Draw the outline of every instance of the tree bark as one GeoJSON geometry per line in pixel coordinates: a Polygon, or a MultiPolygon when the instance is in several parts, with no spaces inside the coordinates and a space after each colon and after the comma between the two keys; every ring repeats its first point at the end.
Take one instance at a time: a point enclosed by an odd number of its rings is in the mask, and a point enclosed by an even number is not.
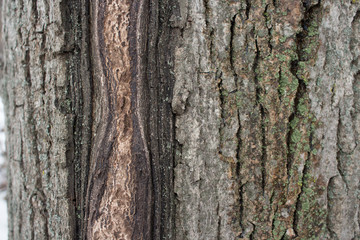
{"type": "Polygon", "coordinates": [[[360,149],[358,145],[360,129],[360,3],[356,0],[247,0],[137,1],[103,0],[3,0],[3,74],[1,83],[7,111],[7,131],[9,215],[9,239],[326,239],[360,239],[359,191],[360,165],[360,149]]]}

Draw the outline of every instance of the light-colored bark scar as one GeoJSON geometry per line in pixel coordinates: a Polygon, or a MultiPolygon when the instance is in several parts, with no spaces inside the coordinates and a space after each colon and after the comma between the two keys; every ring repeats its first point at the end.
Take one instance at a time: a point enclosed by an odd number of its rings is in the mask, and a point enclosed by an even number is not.
{"type": "Polygon", "coordinates": [[[113,109],[110,110],[114,118],[113,120],[116,124],[117,134],[109,161],[109,168],[106,186],[99,208],[99,216],[94,223],[92,231],[92,239],[131,239],[132,232],[133,212],[131,209],[131,202],[134,192],[134,184],[131,172],[131,150],[132,134],[133,130],[131,118],[131,97],[130,83],[131,79],[128,34],[130,4],[128,1],[114,0],[108,0],[104,10],[104,28],[102,31],[104,41],[105,49],[103,50],[106,69],[108,77],[105,81],[109,81],[109,93],[117,95],[113,99],[113,109]]]}

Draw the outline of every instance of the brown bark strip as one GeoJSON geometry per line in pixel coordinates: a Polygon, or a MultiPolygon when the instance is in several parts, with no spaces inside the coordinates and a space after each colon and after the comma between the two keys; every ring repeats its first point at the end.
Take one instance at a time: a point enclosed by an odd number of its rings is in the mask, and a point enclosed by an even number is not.
{"type": "Polygon", "coordinates": [[[147,0],[132,1],[130,12],[130,27],[128,37],[130,46],[131,66],[131,77],[132,75],[131,90],[132,94],[131,99],[132,121],[134,130],[133,133],[133,139],[131,149],[133,156],[131,166],[134,170],[134,183],[136,187],[134,194],[133,204],[134,212],[133,239],[151,239],[152,232],[153,202],[153,181],[151,173],[150,159],[147,139],[145,139],[146,118],[147,104],[148,98],[146,97],[145,82],[146,60],[145,56],[146,52],[147,31],[149,4],[147,0]]]}
{"type": "Polygon", "coordinates": [[[173,80],[171,73],[171,66],[173,47],[169,42],[172,32],[167,24],[175,1],[168,1],[160,3],[143,0],[130,2],[100,0],[92,4],[92,18],[93,28],[92,49],[94,60],[94,90],[95,94],[94,111],[94,140],[88,190],[88,238],[93,239],[114,237],[124,239],[172,239],[174,209],[173,202],[172,172],[173,160],[173,116],[170,103],[171,99],[173,80]],[[160,50],[157,49],[160,43],[164,48],[160,50]],[[96,117],[100,112],[101,118],[96,117]]]}
{"type": "Polygon", "coordinates": [[[172,92],[174,83],[173,69],[174,55],[174,48],[180,33],[180,29],[169,28],[169,23],[171,19],[178,15],[179,5],[176,0],[164,0],[162,1],[144,1],[147,7],[135,14],[131,15],[142,20],[136,29],[137,35],[136,39],[140,39],[137,49],[137,54],[142,60],[138,64],[138,70],[144,72],[136,78],[140,87],[138,90],[138,104],[139,115],[142,120],[144,131],[145,141],[148,145],[151,168],[151,177],[153,191],[152,226],[152,239],[174,239],[174,203],[173,180],[174,152],[174,117],[171,107],[172,92]]]}
{"type": "Polygon", "coordinates": [[[134,225],[136,212],[134,208],[134,198],[138,189],[135,182],[137,170],[132,165],[132,154],[131,150],[133,139],[133,127],[131,105],[131,92],[130,85],[131,79],[129,45],[128,37],[129,15],[131,5],[129,1],[101,0],[93,3],[92,21],[94,25],[93,52],[97,64],[94,74],[94,80],[98,81],[95,91],[98,90],[97,107],[102,113],[97,131],[93,148],[90,181],[88,193],[89,200],[88,215],[88,239],[106,239],[111,238],[132,239],[134,232],[134,225]]]}
{"type": "Polygon", "coordinates": [[[74,72],[80,75],[82,80],[76,91],[73,92],[73,98],[78,100],[79,112],[74,114],[78,117],[74,127],[75,131],[74,141],[76,142],[75,149],[75,159],[79,159],[74,164],[74,176],[75,186],[74,188],[76,200],[75,225],[75,237],[82,239],[86,236],[86,232],[82,230],[86,227],[86,222],[84,221],[86,213],[85,211],[90,157],[91,152],[92,124],[92,98],[93,96],[90,51],[90,28],[89,24],[90,14],[90,2],[86,0],[78,1],[77,9],[76,7],[71,10],[78,14],[78,17],[76,26],[80,26],[77,35],[75,35],[79,42],[80,49],[77,53],[79,57],[76,63],[79,68],[81,68],[74,72]],[[77,10],[81,7],[81,11],[77,10]]]}

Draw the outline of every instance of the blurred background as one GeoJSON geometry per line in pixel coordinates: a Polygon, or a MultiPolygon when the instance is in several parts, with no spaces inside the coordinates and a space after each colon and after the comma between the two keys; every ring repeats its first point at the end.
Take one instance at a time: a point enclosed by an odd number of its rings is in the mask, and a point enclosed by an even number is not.
{"type": "Polygon", "coordinates": [[[7,212],[6,191],[7,182],[6,179],[6,158],[5,137],[5,118],[4,107],[0,97],[0,239],[7,239],[7,212]]]}
{"type": "MultiPolygon", "coordinates": [[[[7,229],[7,211],[6,192],[7,182],[6,177],[6,159],[5,136],[5,119],[4,106],[0,96],[0,240],[8,240],[7,229]]],[[[0,0],[0,80],[2,77],[3,58],[2,56],[3,52],[2,37],[3,28],[2,23],[2,0],[0,0]]],[[[0,81],[0,88],[3,86],[0,81]]],[[[4,89],[0,89],[2,91],[4,89]]]]}

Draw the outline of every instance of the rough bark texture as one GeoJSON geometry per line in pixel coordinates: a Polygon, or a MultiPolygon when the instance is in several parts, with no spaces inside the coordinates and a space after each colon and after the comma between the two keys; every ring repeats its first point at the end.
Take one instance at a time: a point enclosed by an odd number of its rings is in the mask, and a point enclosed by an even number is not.
{"type": "Polygon", "coordinates": [[[182,40],[175,52],[175,73],[176,79],[172,104],[176,117],[176,138],[178,142],[175,171],[176,217],[176,239],[234,239],[238,238],[255,239],[359,239],[359,156],[357,142],[359,128],[357,82],[359,78],[359,4],[355,1],[288,1],[284,0],[222,1],[195,0],[183,3],[179,25],[182,30],[182,40]]]}
{"type": "Polygon", "coordinates": [[[3,86],[5,99],[7,103],[8,125],[9,193],[10,225],[9,234],[10,239],[164,239],[172,239],[174,230],[173,177],[174,127],[171,100],[174,78],[170,73],[173,47],[169,38],[179,32],[168,27],[170,12],[175,3],[164,1],[161,6],[157,2],[141,1],[45,1],[33,0],[29,1],[5,1],[4,6],[5,21],[4,28],[5,52],[3,86]]]}
{"type": "Polygon", "coordinates": [[[358,145],[360,130],[360,8],[357,0],[194,0],[188,1],[166,0],[89,0],[3,0],[3,18],[4,60],[2,83],[3,97],[7,105],[9,177],[9,239],[324,239],[360,239],[359,199],[360,151],[358,145]]]}
{"type": "Polygon", "coordinates": [[[89,59],[86,36],[88,16],[87,1],[19,1],[3,1],[4,65],[2,87],[5,91],[3,96],[7,106],[7,145],[9,165],[8,177],[9,227],[9,239],[72,239],[80,235],[79,219],[83,216],[84,195],[86,187],[85,174],[87,167],[90,136],[91,93],[89,65],[89,59]]]}

